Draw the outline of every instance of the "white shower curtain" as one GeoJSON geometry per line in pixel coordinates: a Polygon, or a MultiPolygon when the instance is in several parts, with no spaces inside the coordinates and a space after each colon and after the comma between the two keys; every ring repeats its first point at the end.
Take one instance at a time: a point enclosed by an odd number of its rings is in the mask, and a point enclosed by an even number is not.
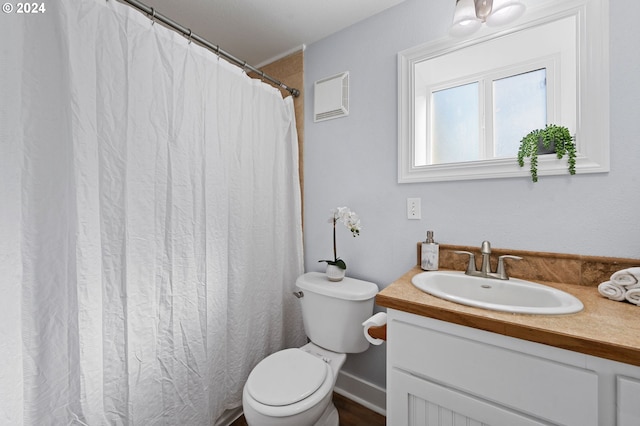
{"type": "Polygon", "coordinates": [[[0,152],[0,362],[0,425],[212,425],[225,409],[240,406],[242,387],[252,367],[270,352],[304,343],[298,302],[292,294],[296,277],[302,272],[302,237],[295,123],[291,97],[283,100],[277,90],[246,76],[241,70],[121,3],[102,0],[58,0],[46,4],[47,12],[32,16],[4,15],[0,24],[2,64],[2,136],[0,152]]]}

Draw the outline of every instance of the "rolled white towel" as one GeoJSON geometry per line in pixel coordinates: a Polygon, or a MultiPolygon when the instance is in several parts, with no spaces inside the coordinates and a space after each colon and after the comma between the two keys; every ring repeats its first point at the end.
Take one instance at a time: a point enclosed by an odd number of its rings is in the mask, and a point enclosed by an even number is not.
{"type": "Polygon", "coordinates": [[[640,267],[631,267],[618,271],[611,275],[610,280],[613,284],[621,285],[628,288],[632,286],[635,288],[640,287],[638,284],[640,284],[640,267]]]}
{"type": "Polygon", "coordinates": [[[626,291],[625,296],[626,300],[636,305],[640,306],[640,288],[637,288],[626,291]]]}
{"type": "Polygon", "coordinates": [[[598,289],[599,293],[609,299],[617,301],[621,301],[625,300],[625,296],[626,290],[623,286],[615,284],[610,281],[606,281],[598,285],[598,289]]]}

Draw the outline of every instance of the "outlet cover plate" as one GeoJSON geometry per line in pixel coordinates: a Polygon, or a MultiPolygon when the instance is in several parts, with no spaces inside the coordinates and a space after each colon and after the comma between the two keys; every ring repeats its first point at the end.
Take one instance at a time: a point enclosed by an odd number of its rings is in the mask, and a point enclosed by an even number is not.
{"type": "Polygon", "coordinates": [[[421,198],[407,198],[407,218],[411,220],[417,220],[421,219],[421,198]]]}

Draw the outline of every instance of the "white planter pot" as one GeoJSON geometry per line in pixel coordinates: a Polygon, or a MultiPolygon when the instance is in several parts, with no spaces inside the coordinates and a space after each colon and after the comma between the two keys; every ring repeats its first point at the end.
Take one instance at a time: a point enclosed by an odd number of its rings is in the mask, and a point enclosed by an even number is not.
{"type": "Polygon", "coordinates": [[[327,265],[326,274],[329,280],[335,282],[341,281],[344,278],[346,270],[334,265],[327,265]]]}

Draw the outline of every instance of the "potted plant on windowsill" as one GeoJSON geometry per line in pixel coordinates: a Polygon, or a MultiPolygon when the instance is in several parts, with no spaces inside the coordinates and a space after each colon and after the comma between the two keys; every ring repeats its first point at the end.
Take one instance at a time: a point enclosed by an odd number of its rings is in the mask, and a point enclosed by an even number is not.
{"type": "Polygon", "coordinates": [[[567,127],[551,124],[547,124],[544,129],[537,129],[533,130],[523,138],[520,142],[517,158],[520,167],[524,167],[524,158],[530,157],[530,170],[533,183],[538,181],[538,155],[541,149],[548,149],[555,153],[558,159],[563,158],[567,154],[568,170],[571,175],[575,175],[576,149],[574,140],[567,127]]]}

